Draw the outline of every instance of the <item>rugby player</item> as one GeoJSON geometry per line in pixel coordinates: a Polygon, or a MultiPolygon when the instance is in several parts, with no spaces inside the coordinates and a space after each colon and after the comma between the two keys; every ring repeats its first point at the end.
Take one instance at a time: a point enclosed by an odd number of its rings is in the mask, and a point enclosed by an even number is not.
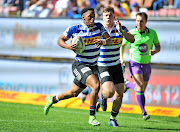
{"type": "Polygon", "coordinates": [[[108,123],[108,125],[115,127],[119,126],[116,120],[116,116],[118,115],[120,107],[121,107],[124,89],[124,80],[120,59],[120,48],[122,41],[122,37],[126,38],[129,42],[133,43],[135,40],[134,41],[134,36],[129,33],[128,34],[128,30],[125,26],[121,26],[121,24],[117,18],[116,17],[116,22],[114,22],[115,18],[114,10],[112,7],[108,7],[103,9],[103,14],[104,26],[110,35],[113,42],[111,46],[105,45],[101,46],[99,59],[98,60],[98,72],[99,70],[100,81],[102,85],[102,92],[100,92],[100,105],[104,112],[107,108],[107,98],[112,98],[114,94],[115,95],[112,108],[110,119],[108,123]]]}
{"type": "Polygon", "coordinates": [[[96,104],[98,96],[100,85],[97,75],[98,74],[97,67],[97,60],[99,56],[100,50],[100,46],[105,44],[110,45],[112,44],[111,38],[101,23],[96,23],[94,22],[95,18],[95,12],[93,8],[84,8],[81,12],[81,14],[83,22],[80,24],[74,26],[68,27],[58,40],[58,42],[57,42],[59,46],[70,50],[75,50],[75,48],[76,44],[72,44],[72,42],[66,45],[66,41],[73,37],[77,35],[81,36],[85,42],[85,49],[81,54],[77,54],[73,61],[72,68],[73,75],[75,76],[71,89],[67,90],[62,93],[58,95],[53,97],[49,96],[48,95],[46,99],[47,103],[44,109],[44,114],[47,115],[49,110],[52,105],[52,104],[56,103],[61,100],[67,99],[72,97],[76,97],[83,89],[87,87],[87,86],[91,88],[90,101],[90,109],[89,124],[96,126],[100,125],[100,123],[96,118],[95,114],[96,104]],[[100,38],[102,37],[106,39],[105,40],[100,38]]]}

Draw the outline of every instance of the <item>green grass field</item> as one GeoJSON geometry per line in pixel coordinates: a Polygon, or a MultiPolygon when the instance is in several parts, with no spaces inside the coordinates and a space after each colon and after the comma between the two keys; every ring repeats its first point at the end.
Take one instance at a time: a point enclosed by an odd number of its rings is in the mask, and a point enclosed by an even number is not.
{"type": "Polygon", "coordinates": [[[0,102],[0,131],[3,132],[40,132],[40,131],[44,132],[48,131],[49,132],[76,132],[83,131],[81,132],[87,131],[92,132],[96,131],[107,132],[132,131],[136,132],[151,131],[164,131],[162,132],[171,131],[180,131],[180,118],[176,117],[152,116],[150,120],[146,121],[143,120],[141,115],[135,114],[130,114],[120,113],[117,118],[118,124],[119,122],[120,127],[116,128],[108,126],[107,124],[110,116],[110,112],[103,112],[101,111],[97,113],[97,119],[101,122],[101,126],[92,126],[88,124],[89,111],[87,110],[74,109],[64,108],[54,107],[56,108],[51,108],[49,113],[46,117],[43,113],[44,106],[31,105],[0,102]]]}

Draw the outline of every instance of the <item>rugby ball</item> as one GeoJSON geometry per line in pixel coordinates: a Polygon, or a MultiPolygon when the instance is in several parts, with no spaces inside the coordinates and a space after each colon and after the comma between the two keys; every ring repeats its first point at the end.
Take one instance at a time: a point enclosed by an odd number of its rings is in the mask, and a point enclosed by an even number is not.
{"type": "Polygon", "coordinates": [[[75,46],[75,51],[73,51],[77,54],[79,54],[83,52],[85,48],[85,43],[81,36],[75,36],[72,41],[72,44],[77,44],[76,48],[75,46]]]}

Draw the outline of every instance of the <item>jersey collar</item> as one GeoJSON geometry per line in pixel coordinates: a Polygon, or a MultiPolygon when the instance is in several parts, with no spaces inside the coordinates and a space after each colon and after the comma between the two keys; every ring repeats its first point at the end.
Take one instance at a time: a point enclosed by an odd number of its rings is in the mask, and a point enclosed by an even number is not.
{"type": "Polygon", "coordinates": [[[149,28],[146,27],[146,30],[144,32],[140,32],[137,28],[136,26],[136,31],[140,33],[141,35],[145,33],[150,33],[149,28]]]}
{"type": "Polygon", "coordinates": [[[85,25],[82,21],[81,23],[83,26],[84,27],[89,29],[90,30],[95,27],[97,26],[95,25],[95,23],[93,27],[87,27],[87,25],[85,25]]]}

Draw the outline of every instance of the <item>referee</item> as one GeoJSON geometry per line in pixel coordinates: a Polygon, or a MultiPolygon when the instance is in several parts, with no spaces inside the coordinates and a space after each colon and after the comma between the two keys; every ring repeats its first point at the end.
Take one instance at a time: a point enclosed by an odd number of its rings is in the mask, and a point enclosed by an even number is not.
{"type": "MultiPolygon", "coordinates": [[[[160,51],[160,44],[157,35],[156,31],[150,28],[146,27],[148,17],[146,13],[142,12],[136,14],[136,28],[132,29],[130,32],[133,36],[134,34],[135,41],[134,43],[130,43],[130,56],[129,68],[130,74],[134,81],[136,85],[136,98],[141,110],[142,115],[144,120],[146,120],[150,118],[150,115],[147,114],[145,110],[145,98],[144,93],[148,83],[151,73],[151,65],[150,60],[151,62],[151,57],[160,51]],[[153,49],[153,44],[155,47],[155,49],[153,49]]],[[[129,43],[126,39],[123,39],[123,42],[120,51],[121,63],[124,64],[123,55],[124,51],[124,47],[129,43]]]]}

